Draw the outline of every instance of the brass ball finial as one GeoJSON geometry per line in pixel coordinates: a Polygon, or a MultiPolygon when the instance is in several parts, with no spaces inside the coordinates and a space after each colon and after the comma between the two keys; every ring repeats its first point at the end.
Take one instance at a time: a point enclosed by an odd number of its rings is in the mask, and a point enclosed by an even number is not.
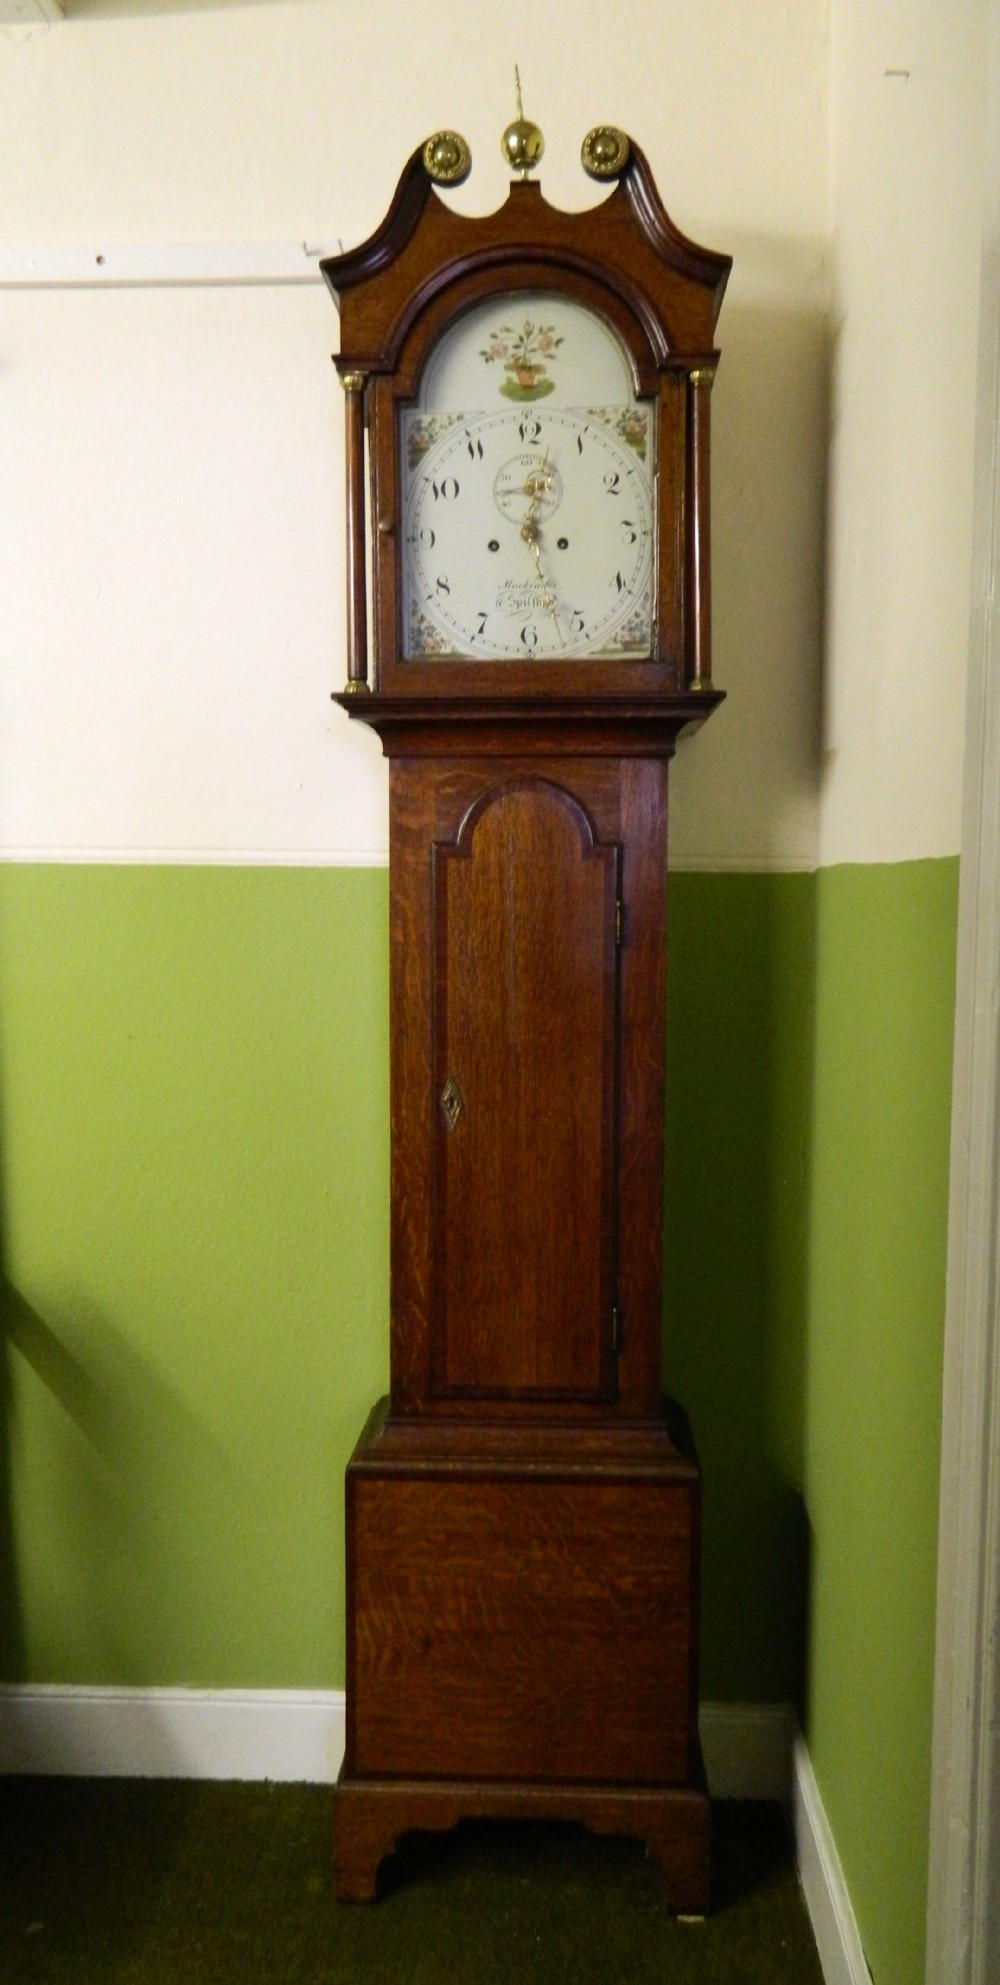
{"type": "Polygon", "coordinates": [[[584,168],[589,175],[599,181],[618,177],[627,163],[630,150],[627,134],[617,127],[606,125],[595,127],[588,132],[581,149],[581,157],[584,168]]]}
{"type": "Polygon", "coordinates": [[[467,176],[471,168],[471,153],[466,140],[457,132],[450,130],[440,130],[429,137],[423,146],[422,157],[425,169],[433,183],[452,186],[461,183],[467,176]]]}
{"type": "Polygon", "coordinates": [[[515,67],[516,119],[504,129],[501,141],[502,154],[512,170],[519,173],[522,179],[526,179],[529,172],[539,163],[544,151],[544,137],[538,125],[523,116],[519,70],[515,67]]]}

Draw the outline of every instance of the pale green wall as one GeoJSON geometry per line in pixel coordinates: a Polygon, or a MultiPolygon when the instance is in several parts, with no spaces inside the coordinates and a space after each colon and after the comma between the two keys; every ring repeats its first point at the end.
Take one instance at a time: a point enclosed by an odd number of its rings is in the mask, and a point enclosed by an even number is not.
{"type": "Polygon", "coordinates": [[[807,1167],[810,1112],[815,884],[811,875],[678,875],[671,881],[669,958],[664,1380],[690,1412],[704,1475],[702,1694],[712,1699],[800,1701],[804,1658],[803,1478],[807,1167]]]}
{"type": "Polygon", "coordinates": [[[387,1234],[387,879],[384,871],[20,866],[0,869],[0,1082],[4,1269],[9,1282],[9,1454],[15,1534],[14,1577],[1,1595],[7,1674],[59,1681],[269,1686],[336,1685],[343,1676],[342,1471],[351,1445],[386,1376],[387,1234]]]}
{"type": "Polygon", "coordinates": [[[951,860],[838,867],[805,876],[676,876],[672,885],[670,1128],[668,1138],[665,1372],[693,1416],[705,1475],[703,1692],[710,1697],[796,1701],[876,1985],[920,1985],[924,1971],[941,1375],[958,864],[951,860]]]}
{"type": "MultiPolygon", "coordinates": [[[[385,1383],[387,1279],[386,882],[381,871],[48,865],[0,868],[0,1085],[4,1268],[9,1284],[10,1455],[16,1554],[3,1596],[7,1673],[43,1680],[263,1686],[334,1685],[343,1682],[342,1471],[370,1404],[385,1383]]],[[[704,1688],[713,1697],[780,1700],[796,1694],[801,1673],[802,1356],[805,1270],[805,1171],[812,986],[812,878],[677,876],[673,894],[666,1369],[669,1384],[690,1408],[707,1470],[704,1688]]]]}
{"type": "MultiPolygon", "coordinates": [[[[42,1681],[272,1687],[340,1685],[343,1679],[342,1472],[352,1444],[387,1375],[387,875],[378,870],[27,866],[0,867],[0,1094],[8,1409],[0,1425],[0,1609],[4,1676],[42,1681]]],[[[715,1699],[797,1702],[877,1985],[917,1985],[922,1972],[957,861],[947,860],[775,876],[679,875],[672,879],[664,1375],[691,1412],[705,1473],[703,1694],[715,1699]]]]}
{"type": "Polygon", "coordinates": [[[805,1411],[805,1488],[813,1536],[806,1732],[816,1776],[835,1837],[876,1985],[919,1985],[923,1981],[952,1038],[958,862],[946,860],[822,871],[816,881],[816,1009],[805,1411]]]}
{"type": "MultiPolygon", "coordinates": [[[[16,1552],[3,1596],[7,1673],[41,1679],[293,1687],[342,1681],[341,1470],[371,1400],[385,1384],[387,1279],[386,874],[378,870],[29,866],[0,868],[0,1087],[4,1270],[11,1286],[8,1441],[16,1552]]],[[[806,1606],[813,1610],[809,1729],[821,1782],[855,1838],[849,1740],[869,1744],[871,1705],[879,1703],[879,1748],[897,1726],[898,1778],[918,1794],[926,1774],[955,867],[949,862],[783,876],[679,875],[672,880],[665,1377],[692,1413],[706,1476],[703,1685],[710,1698],[804,1701],[806,1606]]]]}

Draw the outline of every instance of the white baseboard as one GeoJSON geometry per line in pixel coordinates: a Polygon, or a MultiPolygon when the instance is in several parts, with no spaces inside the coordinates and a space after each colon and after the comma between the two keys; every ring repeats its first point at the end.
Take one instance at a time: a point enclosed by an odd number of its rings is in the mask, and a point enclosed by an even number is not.
{"type": "Polygon", "coordinates": [[[843,1872],[803,1738],[796,1735],[793,1753],[793,1825],[800,1879],[820,1959],[825,1985],[871,1985],[871,1973],[865,1957],[843,1872]]]}
{"type": "MultiPolygon", "coordinates": [[[[172,1688],[142,1689],[28,1685],[0,1687],[0,1774],[116,1776],[334,1783],[344,1753],[345,1699],[342,1691],[205,1691],[172,1688]]],[[[703,1703],[699,1724],[710,1791],[715,1798],[777,1801],[791,1804],[800,1875],[827,1985],[871,1985],[842,1870],[807,1753],[792,1712],[786,1705],[703,1703]]]]}
{"type": "MultiPolygon", "coordinates": [[[[145,1689],[30,1685],[0,1687],[0,1773],[44,1774],[334,1782],[343,1756],[345,1703],[343,1691],[203,1691],[179,1688],[145,1689]]],[[[707,1704],[701,1706],[700,1727],[710,1789],[714,1797],[787,1801],[791,1795],[794,1717],[784,1705],[707,1704]]]]}
{"type": "Polygon", "coordinates": [[[700,1705],[699,1726],[708,1784],[712,1796],[719,1799],[764,1800],[788,1804],[792,1787],[792,1756],[796,1725],[793,1711],[785,1704],[706,1703],[700,1705]]]}
{"type": "Polygon", "coordinates": [[[141,1689],[29,1686],[0,1688],[0,1773],[35,1775],[121,1776],[332,1783],[338,1772],[344,1749],[344,1696],[342,1691],[204,1691],[176,1688],[141,1689]]]}

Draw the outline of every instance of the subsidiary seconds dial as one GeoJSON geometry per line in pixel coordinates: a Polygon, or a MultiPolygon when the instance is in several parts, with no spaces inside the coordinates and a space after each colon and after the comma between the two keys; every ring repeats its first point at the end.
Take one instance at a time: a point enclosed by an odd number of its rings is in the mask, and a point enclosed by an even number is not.
{"type": "Polygon", "coordinates": [[[407,474],[404,516],[404,653],[411,659],[547,660],[585,657],[642,657],[651,651],[652,504],[645,454],[647,419],[645,409],[605,408],[584,410],[544,409],[414,418],[406,428],[407,474]]]}

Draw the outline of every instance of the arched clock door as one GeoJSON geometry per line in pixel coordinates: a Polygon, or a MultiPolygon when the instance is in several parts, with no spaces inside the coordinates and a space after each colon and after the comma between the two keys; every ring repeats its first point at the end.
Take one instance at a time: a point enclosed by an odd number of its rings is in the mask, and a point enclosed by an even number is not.
{"type": "Polygon", "coordinates": [[[483,791],[467,810],[455,841],[434,843],[432,858],[434,1091],[439,1100],[435,1139],[433,1265],[433,1396],[438,1400],[610,1402],[615,1390],[617,1099],[619,1040],[618,955],[620,844],[600,842],[583,806],[563,785],[522,774],[483,791]]]}

